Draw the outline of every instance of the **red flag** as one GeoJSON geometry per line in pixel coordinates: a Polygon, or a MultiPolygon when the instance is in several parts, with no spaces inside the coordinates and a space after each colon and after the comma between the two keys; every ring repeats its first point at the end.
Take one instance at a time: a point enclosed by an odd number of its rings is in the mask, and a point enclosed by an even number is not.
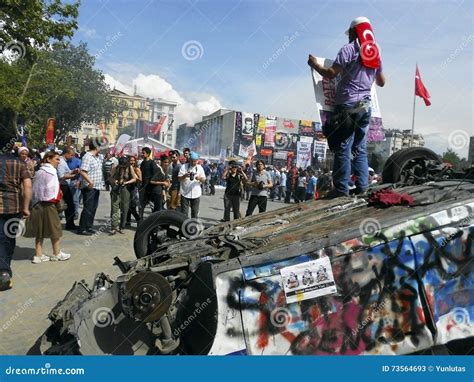
{"type": "Polygon", "coordinates": [[[54,142],[54,131],[55,119],[53,118],[49,118],[47,121],[46,139],[46,143],[49,144],[55,143],[54,142]]]}
{"type": "Polygon", "coordinates": [[[160,132],[161,128],[163,125],[165,121],[167,116],[166,115],[162,115],[159,120],[155,125],[154,124],[152,128],[152,132],[155,136],[156,135],[160,132]]]}
{"type": "Polygon", "coordinates": [[[415,85],[415,95],[421,97],[424,101],[426,106],[430,106],[431,102],[429,101],[430,95],[423,83],[419,72],[418,66],[416,66],[415,85]]]}

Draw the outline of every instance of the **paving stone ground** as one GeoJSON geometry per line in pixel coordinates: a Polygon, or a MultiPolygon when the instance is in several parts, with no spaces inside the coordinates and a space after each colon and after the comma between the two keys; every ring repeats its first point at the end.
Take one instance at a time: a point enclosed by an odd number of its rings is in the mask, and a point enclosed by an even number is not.
{"type": "MultiPolygon", "coordinates": [[[[119,269],[112,265],[114,256],[118,256],[125,261],[135,259],[133,248],[134,225],[122,235],[109,236],[105,227],[110,215],[110,198],[108,192],[103,191],[100,196],[100,200],[94,227],[99,232],[94,236],[80,236],[64,230],[60,245],[64,251],[72,254],[71,260],[63,262],[48,262],[40,264],[32,264],[30,260],[34,253],[34,240],[22,237],[18,238],[12,264],[14,288],[8,291],[0,292],[0,354],[11,354],[18,355],[25,354],[49,325],[48,314],[57,302],[62,299],[76,280],[84,280],[90,284],[97,273],[104,272],[114,278],[120,274],[119,269]]],[[[203,196],[201,202],[200,217],[208,223],[215,223],[223,217],[223,189],[218,189],[215,196],[203,196]]],[[[273,210],[286,206],[281,202],[269,202],[266,210],[273,210]]],[[[49,239],[44,246],[45,254],[53,253],[49,239]]],[[[244,200],[241,205],[241,211],[245,212],[247,204],[244,200]]]]}

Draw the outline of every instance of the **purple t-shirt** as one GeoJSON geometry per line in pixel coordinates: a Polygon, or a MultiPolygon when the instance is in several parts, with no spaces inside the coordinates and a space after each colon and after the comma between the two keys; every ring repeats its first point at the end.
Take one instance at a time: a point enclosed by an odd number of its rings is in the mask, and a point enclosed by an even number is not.
{"type": "Polygon", "coordinates": [[[353,41],[343,46],[338,53],[334,63],[343,68],[338,77],[338,82],[336,88],[335,105],[341,105],[359,101],[364,98],[370,98],[371,91],[371,87],[377,74],[382,71],[382,63],[378,69],[367,68],[361,64],[359,49],[357,42],[353,41]]]}

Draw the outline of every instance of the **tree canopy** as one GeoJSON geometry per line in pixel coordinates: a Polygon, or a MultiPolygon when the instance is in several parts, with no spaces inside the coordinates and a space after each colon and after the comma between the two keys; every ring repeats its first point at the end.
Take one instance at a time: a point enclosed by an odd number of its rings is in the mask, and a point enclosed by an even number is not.
{"type": "Polygon", "coordinates": [[[56,41],[61,41],[66,37],[71,37],[77,28],[77,19],[79,12],[79,1],[65,3],[61,0],[2,0],[0,3],[0,54],[6,50],[12,50],[17,52],[20,56],[25,58],[32,63],[35,60],[37,52],[46,48],[52,43],[56,41]]]}
{"type": "Polygon", "coordinates": [[[97,124],[101,121],[109,122],[120,108],[109,95],[110,88],[105,83],[103,73],[93,68],[95,58],[88,53],[86,44],[80,43],[77,47],[68,42],[54,44],[51,49],[39,52],[35,63],[31,64],[26,60],[20,60],[13,64],[9,64],[4,62],[0,64],[0,83],[6,91],[0,95],[0,104],[7,108],[12,109],[17,113],[17,121],[25,125],[27,129],[29,142],[39,145],[44,142],[46,125],[48,118],[55,118],[55,134],[56,142],[65,141],[67,135],[80,129],[81,122],[85,121],[97,124]],[[24,92],[26,83],[28,89],[24,92]]]}

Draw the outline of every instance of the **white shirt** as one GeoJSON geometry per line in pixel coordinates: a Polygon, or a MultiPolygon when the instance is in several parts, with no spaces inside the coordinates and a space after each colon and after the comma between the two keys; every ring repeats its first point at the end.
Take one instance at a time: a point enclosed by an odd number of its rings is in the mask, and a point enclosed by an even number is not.
{"type": "Polygon", "coordinates": [[[183,197],[191,199],[196,199],[202,196],[201,181],[200,183],[195,177],[205,178],[205,174],[202,166],[198,164],[194,167],[190,167],[188,163],[181,165],[179,172],[178,177],[184,176],[186,173],[191,172],[194,174],[194,180],[192,181],[187,177],[183,180],[180,181],[180,193],[183,197]]]}

